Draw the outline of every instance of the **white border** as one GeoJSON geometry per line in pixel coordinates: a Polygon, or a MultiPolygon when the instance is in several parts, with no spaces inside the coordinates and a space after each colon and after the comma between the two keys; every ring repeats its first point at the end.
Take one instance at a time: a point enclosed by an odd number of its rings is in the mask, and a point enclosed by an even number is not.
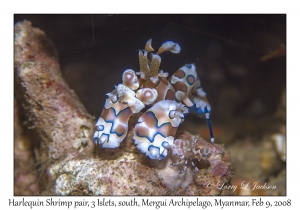
{"type": "MultiPolygon", "coordinates": [[[[299,53],[300,49],[299,42],[299,20],[298,5],[287,1],[278,3],[270,0],[266,1],[257,0],[247,1],[192,1],[188,0],[184,1],[164,1],[160,0],[144,1],[71,1],[34,1],[30,0],[22,1],[19,0],[1,4],[1,16],[0,21],[1,31],[0,35],[1,47],[1,66],[0,75],[1,81],[0,85],[1,95],[1,130],[4,135],[1,135],[1,189],[0,207],[8,207],[8,199],[21,199],[21,197],[13,197],[13,106],[13,13],[106,13],[197,13],[287,13],[287,120],[288,160],[287,169],[287,196],[279,197],[264,197],[261,199],[271,201],[292,199],[292,206],[300,206],[299,199],[297,195],[299,184],[298,178],[300,173],[299,168],[299,140],[297,134],[299,127],[299,89],[299,53]]],[[[246,200],[259,199],[258,197],[219,197],[223,200],[246,200]]],[[[83,199],[92,201],[98,198],[95,197],[65,197],[63,198],[72,201],[83,199]]],[[[134,197],[108,197],[117,201],[132,199],[134,197]]],[[[203,200],[209,200],[213,201],[215,198],[207,197],[203,197],[203,200]]],[[[26,200],[34,200],[38,197],[26,197],[26,200]]],[[[164,199],[164,197],[148,197],[151,199],[164,199]]],[[[143,209],[154,209],[154,207],[143,207],[143,209]]],[[[184,207],[170,207],[173,209],[181,209],[184,207]]],[[[123,209],[135,209],[130,206],[123,209]]],[[[62,207],[55,207],[58,209],[67,209],[62,207]]],[[[168,201],[174,197],[167,197],[168,201]]],[[[40,200],[48,198],[46,197],[41,197],[40,200]]],[[[33,209],[46,209],[37,207],[33,209]]],[[[146,197],[139,197],[136,199],[141,199],[146,197]]]]}

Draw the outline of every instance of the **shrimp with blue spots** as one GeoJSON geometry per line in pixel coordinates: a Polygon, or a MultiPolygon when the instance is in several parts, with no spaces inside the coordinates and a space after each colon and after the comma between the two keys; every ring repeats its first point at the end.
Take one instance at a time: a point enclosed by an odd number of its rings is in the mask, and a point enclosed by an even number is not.
{"type": "Polygon", "coordinates": [[[162,160],[168,155],[168,151],[173,149],[173,155],[179,155],[175,151],[174,139],[178,129],[188,112],[193,112],[199,115],[205,115],[208,125],[212,142],[214,142],[213,132],[210,119],[210,114],[211,108],[209,104],[197,73],[195,64],[187,64],[179,68],[168,80],[168,73],[160,69],[161,58],[160,53],[169,52],[177,54],[181,51],[180,45],[172,41],[165,41],[155,54],[152,45],[151,39],[146,42],[145,50],[139,50],[138,54],[140,70],[136,72],[131,69],[127,69],[123,72],[122,79],[122,83],[115,86],[115,90],[107,94],[107,98],[102,112],[96,124],[96,130],[94,134],[94,143],[105,148],[114,148],[118,147],[127,135],[129,118],[136,113],[143,112],[143,114],[138,120],[133,130],[133,139],[136,146],[139,150],[151,159],[155,159],[162,160]]]}
{"type": "Polygon", "coordinates": [[[176,99],[184,103],[188,107],[190,112],[195,111],[197,114],[202,115],[204,114],[206,118],[210,132],[211,142],[214,142],[214,138],[211,124],[210,115],[211,108],[206,97],[206,93],[203,90],[202,85],[199,78],[197,73],[195,64],[186,64],[175,72],[169,80],[173,86],[176,92],[175,95],[176,99]]]}

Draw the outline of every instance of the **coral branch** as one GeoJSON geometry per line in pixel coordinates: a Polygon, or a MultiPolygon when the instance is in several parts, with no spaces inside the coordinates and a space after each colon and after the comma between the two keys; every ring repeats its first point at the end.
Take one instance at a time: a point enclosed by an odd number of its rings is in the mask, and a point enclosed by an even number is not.
{"type": "Polygon", "coordinates": [[[53,159],[64,158],[70,156],[75,156],[79,153],[90,153],[94,147],[90,137],[93,129],[93,123],[90,116],[73,91],[68,86],[62,77],[58,60],[58,55],[54,46],[52,43],[41,30],[31,27],[31,22],[25,21],[15,25],[15,73],[18,91],[16,91],[17,98],[28,106],[28,113],[41,139],[41,146],[40,155],[37,157],[39,162],[44,163],[53,159]]]}

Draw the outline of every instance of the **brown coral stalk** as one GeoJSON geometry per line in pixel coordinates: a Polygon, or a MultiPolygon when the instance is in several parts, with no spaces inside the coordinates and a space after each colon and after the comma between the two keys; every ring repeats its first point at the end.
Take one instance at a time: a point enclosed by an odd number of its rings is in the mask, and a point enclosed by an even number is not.
{"type": "Polygon", "coordinates": [[[15,78],[18,85],[16,88],[16,94],[19,100],[26,104],[29,116],[32,120],[33,126],[40,136],[41,144],[40,155],[37,156],[39,162],[44,163],[50,160],[71,156],[75,156],[79,153],[89,153],[93,147],[91,136],[93,127],[93,123],[90,116],[85,109],[74,92],[69,87],[61,76],[60,66],[58,60],[58,54],[53,44],[47,37],[44,32],[36,28],[32,28],[30,22],[24,21],[15,25],[15,78]]]}

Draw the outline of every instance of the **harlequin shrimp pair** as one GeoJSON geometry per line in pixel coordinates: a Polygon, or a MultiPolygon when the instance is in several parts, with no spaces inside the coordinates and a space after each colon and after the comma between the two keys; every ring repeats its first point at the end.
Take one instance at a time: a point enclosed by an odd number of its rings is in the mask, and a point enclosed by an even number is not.
{"type": "MultiPolygon", "coordinates": [[[[140,151],[152,159],[162,160],[167,156],[168,150],[172,150],[173,155],[179,156],[180,160],[172,165],[177,165],[180,161],[185,159],[192,159],[191,155],[197,156],[198,155],[205,157],[210,153],[204,149],[195,150],[194,143],[187,145],[188,143],[178,139],[174,141],[175,135],[179,126],[183,121],[188,112],[195,112],[200,115],[205,115],[210,133],[211,141],[214,142],[212,128],[209,114],[211,109],[197,74],[195,64],[186,64],[180,68],[167,80],[168,73],[160,70],[161,59],[160,54],[168,51],[174,53],[179,53],[181,49],[178,43],[171,41],[167,41],[162,44],[157,53],[152,52],[155,50],[151,47],[152,39],[146,42],[145,50],[139,50],[139,59],[140,71],[136,72],[131,69],[127,69],[123,72],[122,79],[122,84],[118,84],[112,92],[108,93],[102,113],[96,124],[96,130],[94,134],[94,141],[96,145],[100,145],[104,148],[115,148],[119,146],[127,134],[128,128],[128,122],[131,115],[143,111],[144,113],[138,120],[133,132],[134,134],[133,139],[136,146],[140,151]]],[[[184,168],[181,173],[186,170],[187,160],[186,160],[184,168]]]]}

